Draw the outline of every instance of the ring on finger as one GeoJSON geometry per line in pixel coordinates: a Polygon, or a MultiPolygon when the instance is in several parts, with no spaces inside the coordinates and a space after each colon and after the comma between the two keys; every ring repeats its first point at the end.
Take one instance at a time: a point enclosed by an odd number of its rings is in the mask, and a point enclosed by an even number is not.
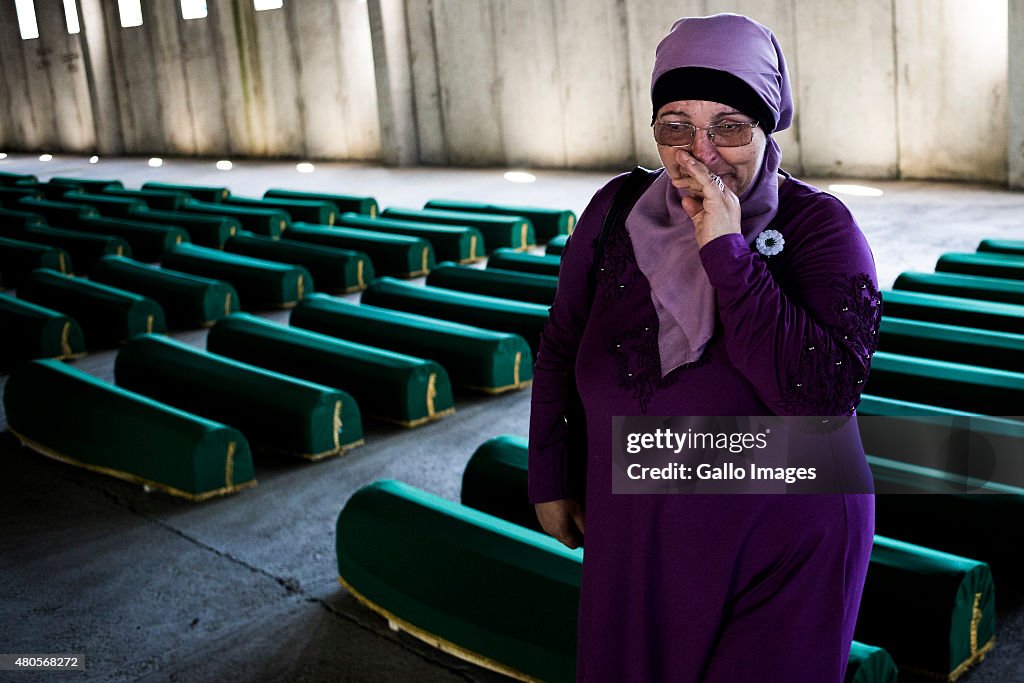
{"type": "Polygon", "coordinates": [[[710,177],[711,181],[717,186],[720,191],[724,191],[725,187],[724,183],[719,176],[715,174],[711,174],[710,177]]]}

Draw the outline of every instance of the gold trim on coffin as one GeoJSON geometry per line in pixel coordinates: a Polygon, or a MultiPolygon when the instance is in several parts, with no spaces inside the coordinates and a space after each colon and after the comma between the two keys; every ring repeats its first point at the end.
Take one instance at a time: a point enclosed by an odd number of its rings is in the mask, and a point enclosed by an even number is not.
{"type": "Polygon", "coordinates": [[[978,645],[978,627],[983,615],[980,605],[983,594],[979,592],[974,594],[970,627],[970,655],[948,675],[903,665],[898,665],[901,671],[936,680],[952,683],[962,676],[972,666],[982,661],[995,646],[995,638],[994,634],[980,649],[978,645]]]}
{"type": "MultiPolygon", "coordinates": [[[[237,484],[231,483],[229,478],[226,486],[198,494],[188,492],[123,471],[83,462],[53,450],[25,436],[8,426],[8,430],[25,446],[49,458],[94,472],[110,476],[194,502],[201,502],[222,495],[233,493],[256,486],[258,482],[254,479],[237,484]]],[[[226,466],[226,476],[233,476],[233,462],[236,442],[229,442],[226,466]]]]}
{"type": "Polygon", "coordinates": [[[575,215],[570,215],[567,220],[567,235],[571,235],[574,229],[575,225],[575,215]]]}
{"type": "Polygon", "coordinates": [[[524,388],[532,384],[532,380],[528,380],[524,382],[520,380],[520,370],[522,359],[522,352],[516,352],[513,369],[513,384],[496,387],[479,387],[471,385],[460,385],[471,389],[484,392],[493,395],[524,388]]]}
{"type": "Polygon", "coordinates": [[[367,608],[385,618],[392,630],[402,630],[422,641],[446,653],[479,666],[528,683],[541,683],[541,679],[534,678],[494,660],[464,648],[454,643],[413,625],[365,597],[342,577],[338,576],[339,584],[361,604],[367,608]]]}

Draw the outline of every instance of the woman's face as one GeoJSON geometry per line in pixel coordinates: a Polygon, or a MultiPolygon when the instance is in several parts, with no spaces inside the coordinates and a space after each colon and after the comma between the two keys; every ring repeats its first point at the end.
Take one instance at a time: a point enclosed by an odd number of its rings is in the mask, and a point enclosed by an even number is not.
{"type": "Polygon", "coordinates": [[[750,144],[738,147],[716,147],[708,137],[705,127],[723,123],[747,123],[755,120],[727,105],[715,102],[698,100],[680,100],[663,105],[656,116],[658,121],[689,123],[698,128],[694,142],[687,150],[658,145],[658,150],[663,164],[675,187],[687,191],[692,195],[701,196],[700,185],[687,173],[685,162],[689,154],[702,163],[713,173],[719,176],[734,194],[739,196],[751,186],[759,172],[763,161],[767,138],[761,127],[753,127],[753,138],[750,144]]]}

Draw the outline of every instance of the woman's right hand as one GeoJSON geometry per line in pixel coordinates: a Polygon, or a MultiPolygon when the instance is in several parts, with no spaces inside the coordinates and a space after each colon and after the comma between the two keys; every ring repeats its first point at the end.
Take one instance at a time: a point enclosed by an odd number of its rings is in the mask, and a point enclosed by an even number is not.
{"type": "Polygon", "coordinates": [[[575,549],[583,545],[584,527],[584,516],[582,508],[575,499],[561,499],[552,501],[536,504],[535,509],[537,517],[543,530],[570,549],[575,549]]]}

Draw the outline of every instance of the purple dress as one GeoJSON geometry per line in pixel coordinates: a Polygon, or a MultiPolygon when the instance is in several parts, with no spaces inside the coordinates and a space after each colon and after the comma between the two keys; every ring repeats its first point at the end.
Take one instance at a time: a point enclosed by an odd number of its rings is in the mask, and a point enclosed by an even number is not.
{"type": "MultiPolygon", "coordinates": [[[[874,502],[871,494],[769,495],[612,495],[611,418],[617,415],[852,415],[876,345],[880,303],[872,254],[852,216],[840,201],[790,177],[781,187],[779,210],[773,225],[785,238],[784,251],[768,259],[751,248],[739,234],[719,237],[701,248],[700,258],[716,293],[716,331],[699,360],[661,377],[657,340],[657,320],[647,280],[637,267],[628,233],[620,224],[607,241],[592,301],[586,283],[601,225],[623,175],[601,188],[583,215],[563,255],[557,295],[536,361],[530,431],[529,496],[534,503],[569,497],[564,440],[565,376],[573,364],[587,419],[589,445],[586,486],[586,531],[580,611],[577,672],[579,680],[625,682],[842,681],[873,540],[874,502]]],[[[866,477],[870,476],[855,429],[846,447],[855,450],[866,477]]]]}

